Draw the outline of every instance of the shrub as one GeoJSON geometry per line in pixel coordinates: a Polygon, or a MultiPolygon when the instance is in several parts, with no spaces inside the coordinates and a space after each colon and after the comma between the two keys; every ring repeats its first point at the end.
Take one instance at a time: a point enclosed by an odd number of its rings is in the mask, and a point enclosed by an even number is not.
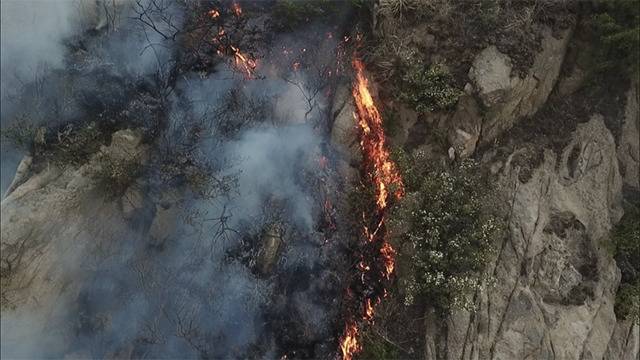
{"type": "Polygon", "coordinates": [[[363,350],[358,357],[360,359],[375,360],[398,359],[402,356],[395,345],[391,344],[380,336],[372,332],[367,332],[363,339],[363,350]]]}
{"type": "Polygon", "coordinates": [[[621,284],[616,294],[616,300],[614,308],[617,317],[624,319],[628,319],[640,325],[640,279],[636,279],[635,283],[631,284],[627,284],[625,283],[621,284]]]}
{"type": "Polygon", "coordinates": [[[482,183],[477,166],[471,161],[464,162],[451,169],[428,169],[420,162],[400,161],[400,167],[411,166],[403,169],[409,192],[405,199],[395,210],[392,215],[392,221],[397,229],[403,229],[399,241],[407,246],[411,270],[409,275],[401,279],[405,290],[405,303],[410,304],[415,303],[418,298],[422,298],[439,310],[446,312],[451,308],[468,307],[468,293],[480,287],[484,279],[483,270],[492,250],[493,239],[497,236],[499,228],[497,220],[492,216],[486,214],[482,207],[487,188],[482,183]]]}
{"type": "Polygon", "coordinates": [[[109,156],[108,154],[100,153],[97,158],[98,166],[93,176],[98,181],[99,187],[109,197],[115,198],[123,195],[126,191],[136,180],[140,175],[142,168],[138,156],[124,157],[109,156]]]}
{"type": "Polygon", "coordinates": [[[37,128],[33,125],[27,121],[17,121],[0,131],[3,140],[7,141],[17,148],[25,151],[29,151],[31,149],[37,134],[37,128]]]}
{"type": "Polygon", "coordinates": [[[452,77],[441,65],[435,64],[426,69],[419,64],[409,68],[402,77],[403,85],[400,95],[400,99],[412,105],[416,111],[420,112],[442,110],[450,109],[456,104],[462,92],[451,85],[453,81],[452,77]]]}
{"type": "Polygon", "coordinates": [[[79,166],[87,162],[90,156],[98,151],[103,142],[103,135],[94,122],[91,122],[78,127],[69,125],[57,133],[57,140],[39,151],[50,160],[60,165],[64,166],[68,165],[79,166]]]}
{"type": "Polygon", "coordinates": [[[637,206],[632,204],[627,207],[625,214],[618,225],[613,229],[611,245],[617,264],[621,271],[622,275],[621,283],[616,296],[615,312],[618,317],[624,319],[632,319],[633,321],[640,322],[640,223],[637,221],[640,216],[640,211],[637,206]]]}
{"type": "Polygon", "coordinates": [[[602,11],[592,16],[590,25],[595,37],[595,48],[592,61],[593,71],[597,73],[608,72],[617,72],[637,77],[640,72],[640,4],[639,0],[625,0],[621,1],[605,0],[596,1],[602,11]]]}

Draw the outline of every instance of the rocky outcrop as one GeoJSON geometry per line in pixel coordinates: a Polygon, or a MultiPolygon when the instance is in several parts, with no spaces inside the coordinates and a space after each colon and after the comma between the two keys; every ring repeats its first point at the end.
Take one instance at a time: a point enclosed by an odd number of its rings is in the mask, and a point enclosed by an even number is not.
{"type": "MultiPolygon", "coordinates": [[[[91,259],[85,255],[94,251],[107,252],[129,231],[121,204],[117,201],[109,201],[98,185],[101,180],[95,176],[106,159],[116,162],[125,158],[130,159],[133,154],[146,154],[146,147],[142,144],[140,135],[130,130],[122,130],[113,134],[110,146],[105,146],[83,166],[62,168],[51,164],[39,173],[34,174],[11,192],[1,203],[1,238],[2,308],[20,307],[24,312],[75,290],[71,284],[81,282],[83,266],[91,267],[91,259]],[[80,268],[68,269],[78,264],[82,264],[80,268]],[[72,282],[69,276],[74,277],[72,282]]],[[[142,162],[143,155],[134,157],[142,162]]]]}
{"type": "Polygon", "coordinates": [[[483,124],[481,142],[489,143],[505,130],[510,128],[519,118],[532,115],[544,104],[553,89],[558,78],[572,30],[568,29],[563,31],[557,38],[553,36],[551,29],[545,28],[543,32],[542,49],[536,56],[533,65],[524,79],[512,74],[513,65],[510,57],[497,50],[496,46],[491,46],[482,51],[475,59],[469,73],[469,77],[472,81],[478,96],[486,110],[485,120],[483,124]]]}
{"type": "MultiPolygon", "coordinates": [[[[446,346],[441,346],[447,359],[569,359],[636,358],[638,354],[637,326],[618,322],[614,313],[615,294],[620,280],[620,272],[615,262],[603,245],[611,228],[622,216],[622,179],[619,172],[614,139],[600,116],[594,116],[589,122],[579,125],[559,158],[550,150],[545,151],[543,162],[524,184],[519,178],[517,162],[508,161],[499,177],[505,189],[509,231],[503,242],[499,244],[495,262],[489,266],[490,282],[473,297],[477,308],[473,311],[456,311],[447,320],[446,346]]],[[[437,329],[427,333],[427,349],[438,338],[437,329]]]]}
{"type": "Polygon", "coordinates": [[[475,150],[479,140],[481,129],[482,118],[480,114],[480,110],[474,98],[470,96],[463,96],[459,100],[455,110],[449,122],[448,138],[449,142],[454,150],[457,157],[462,158],[466,158],[472,155],[475,150]]]}

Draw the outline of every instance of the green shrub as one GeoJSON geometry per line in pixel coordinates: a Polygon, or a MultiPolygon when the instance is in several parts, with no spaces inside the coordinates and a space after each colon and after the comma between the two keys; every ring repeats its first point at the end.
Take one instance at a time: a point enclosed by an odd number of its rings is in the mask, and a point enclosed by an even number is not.
{"type": "Polygon", "coordinates": [[[410,104],[418,112],[444,110],[452,108],[457,102],[462,92],[451,85],[452,83],[452,77],[442,66],[435,64],[426,69],[420,65],[411,66],[404,74],[402,78],[403,85],[401,89],[400,99],[410,104]]]}
{"type": "Polygon", "coordinates": [[[399,162],[405,176],[408,193],[404,200],[394,211],[391,219],[396,228],[403,229],[399,242],[408,247],[407,254],[411,268],[410,274],[401,279],[405,292],[405,303],[410,304],[415,303],[418,298],[424,299],[435,308],[445,312],[452,308],[467,307],[471,305],[467,300],[471,291],[479,288],[484,280],[483,270],[492,251],[493,240],[497,236],[499,228],[497,220],[484,212],[482,207],[484,198],[488,192],[479,175],[480,171],[474,163],[467,161],[450,169],[439,170],[429,169],[419,162],[412,163],[406,159],[399,162]]]}
{"type": "Polygon", "coordinates": [[[383,113],[383,126],[385,133],[388,137],[392,137],[396,135],[400,132],[401,128],[399,117],[396,111],[389,111],[385,109],[383,113]]]}
{"type": "Polygon", "coordinates": [[[363,338],[363,343],[362,352],[358,356],[359,359],[376,360],[399,359],[401,355],[397,347],[387,341],[380,336],[370,331],[365,334],[363,338]]]}
{"type": "Polygon", "coordinates": [[[640,322],[640,223],[638,220],[640,217],[640,211],[636,205],[629,205],[626,209],[625,214],[619,223],[614,229],[612,234],[611,249],[613,251],[616,262],[622,273],[622,280],[616,296],[615,312],[618,317],[625,319],[630,318],[637,322],[640,322]]]}
{"type": "Polygon", "coordinates": [[[0,130],[0,132],[2,139],[7,141],[17,148],[22,150],[27,151],[31,149],[36,137],[37,129],[38,128],[26,121],[18,121],[5,128],[0,130]]]}
{"type": "Polygon", "coordinates": [[[640,325],[640,279],[636,279],[635,283],[631,284],[627,284],[625,283],[621,284],[616,294],[616,300],[614,310],[618,318],[628,319],[640,325]]]}
{"type": "Polygon", "coordinates": [[[597,73],[608,72],[617,72],[625,74],[629,73],[637,77],[640,72],[640,4],[638,0],[601,0],[596,2],[602,10],[598,13],[592,16],[589,24],[594,33],[596,42],[592,62],[593,71],[597,73]]]}

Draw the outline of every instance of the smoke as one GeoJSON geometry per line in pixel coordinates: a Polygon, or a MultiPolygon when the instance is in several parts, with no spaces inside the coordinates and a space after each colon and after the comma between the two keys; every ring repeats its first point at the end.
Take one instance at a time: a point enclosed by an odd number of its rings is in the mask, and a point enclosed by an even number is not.
{"type": "Polygon", "coordinates": [[[62,43],[64,39],[72,34],[76,25],[72,22],[77,16],[79,10],[73,1],[33,1],[7,0],[1,2],[0,65],[2,79],[1,88],[3,102],[10,95],[15,93],[23,84],[42,74],[45,69],[62,67],[65,53],[65,49],[62,43]]]}
{"type": "MultiPolygon", "coordinates": [[[[145,173],[145,210],[135,227],[119,217],[102,217],[119,205],[91,199],[89,215],[79,211],[76,226],[88,228],[71,237],[51,235],[60,246],[72,247],[74,251],[54,253],[51,258],[63,264],[51,281],[68,279],[70,288],[54,299],[41,299],[39,311],[2,310],[2,358],[72,357],[83,358],[196,358],[279,357],[293,349],[301,356],[318,356],[318,349],[332,342],[332,322],[338,309],[333,298],[340,296],[336,281],[329,280],[336,245],[327,245],[318,225],[328,176],[318,174],[317,161],[327,143],[317,124],[322,121],[329,100],[318,89],[336,43],[332,41],[319,49],[312,71],[291,68],[292,61],[278,52],[260,58],[266,69],[257,79],[245,80],[231,62],[220,63],[209,75],[194,71],[181,72],[159,116],[138,103],[165,90],[172,66],[179,62],[180,47],[160,34],[172,28],[155,31],[133,19],[137,9],[133,3],[118,4],[116,17],[63,2],[43,2],[57,21],[32,22],[34,29],[19,35],[16,22],[4,23],[10,11],[34,18],[44,15],[43,8],[10,2],[8,14],[3,1],[3,65],[5,53],[11,64],[1,70],[26,76],[30,68],[45,61],[49,64],[36,106],[25,103],[24,95],[34,91],[32,82],[16,93],[20,96],[2,116],[3,126],[19,112],[27,112],[34,124],[66,123],[89,118],[107,122],[126,112],[122,127],[145,127],[141,119],[167,120],[165,131],[156,141],[172,148],[183,146],[180,132],[197,122],[208,125],[200,140],[190,145],[219,179],[234,179],[230,190],[215,198],[200,198],[183,189],[153,188],[155,179],[145,173]],[[167,225],[163,240],[149,235],[161,211],[170,211],[173,225],[167,225]],[[276,230],[279,241],[274,259],[260,260],[266,251],[265,233],[276,230]],[[75,95],[63,100],[62,88],[73,88],[75,95]],[[266,273],[260,269],[259,261],[269,261],[266,273]],[[104,236],[108,229],[117,229],[117,236],[104,236]],[[219,218],[228,217],[222,229],[219,218]],[[33,37],[38,41],[28,44],[27,37],[33,37]],[[277,70],[267,72],[267,63],[277,70]]],[[[307,33],[275,40],[264,47],[305,49],[311,35],[307,33]]],[[[177,27],[183,26],[187,16],[177,4],[165,8],[177,27]]],[[[3,148],[3,190],[6,186],[4,160],[12,156],[3,148]]],[[[18,88],[3,76],[2,88],[18,88]]]]}

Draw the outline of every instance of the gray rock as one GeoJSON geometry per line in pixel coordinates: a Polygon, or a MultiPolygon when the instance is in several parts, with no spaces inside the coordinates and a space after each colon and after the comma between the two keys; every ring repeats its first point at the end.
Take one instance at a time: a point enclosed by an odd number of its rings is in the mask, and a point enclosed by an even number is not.
{"type": "MultiPolygon", "coordinates": [[[[620,272],[610,255],[600,244],[622,215],[621,204],[622,181],[617,165],[615,143],[601,116],[594,116],[589,122],[579,125],[558,161],[552,151],[546,151],[543,162],[526,183],[519,182],[517,166],[507,163],[499,181],[506,190],[505,205],[510,216],[508,224],[509,234],[504,244],[497,244],[498,254],[488,270],[493,281],[475,295],[476,307],[471,317],[467,311],[456,311],[448,318],[446,350],[449,358],[464,359],[549,359],[601,359],[607,354],[608,358],[637,358],[637,341],[627,339],[630,332],[636,331],[629,326],[621,328],[613,311],[616,290],[620,279],[620,272]]],[[[427,358],[435,358],[432,346],[424,351],[427,358]]]]}
{"type": "Polygon", "coordinates": [[[74,294],[76,281],[82,281],[83,267],[92,267],[95,258],[86,255],[94,251],[108,252],[118,246],[120,240],[128,238],[128,227],[118,201],[106,201],[91,173],[98,165],[98,157],[125,153],[124,149],[144,152],[140,139],[128,131],[114,133],[112,144],[104,149],[104,153],[96,154],[85,166],[60,168],[52,164],[40,172],[33,174],[5,198],[0,204],[1,214],[0,268],[2,273],[1,304],[3,309],[18,307],[23,311],[38,313],[43,304],[58,300],[66,294],[74,294]]]}
{"type": "Polygon", "coordinates": [[[344,85],[337,89],[335,98],[331,112],[335,117],[331,132],[331,142],[347,162],[358,161],[361,157],[358,137],[357,126],[353,115],[356,110],[351,97],[350,89],[348,85],[344,85]]]}
{"type": "Polygon", "coordinates": [[[482,143],[489,143],[505,130],[510,128],[520,118],[534,114],[546,101],[556,83],[572,31],[572,29],[564,30],[558,38],[554,37],[550,28],[544,28],[541,52],[536,55],[533,65],[524,79],[512,75],[512,62],[508,56],[499,52],[495,46],[491,46],[482,51],[475,59],[469,72],[469,77],[473,82],[480,98],[487,110],[485,121],[482,131],[482,143]]]}
{"type": "Polygon", "coordinates": [[[482,118],[477,104],[473,97],[469,96],[463,96],[458,102],[455,113],[452,116],[448,123],[449,125],[448,138],[449,142],[455,150],[458,157],[462,159],[469,157],[474,153],[480,136],[482,118]]]}

